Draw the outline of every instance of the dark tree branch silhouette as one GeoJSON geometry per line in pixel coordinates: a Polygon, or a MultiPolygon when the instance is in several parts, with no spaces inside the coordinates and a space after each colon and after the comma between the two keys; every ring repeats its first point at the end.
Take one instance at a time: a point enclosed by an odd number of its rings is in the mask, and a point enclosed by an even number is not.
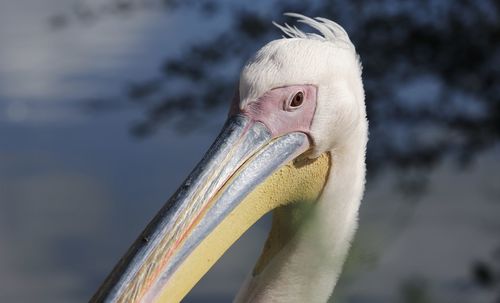
{"type": "MultiPolygon", "coordinates": [[[[195,9],[208,18],[229,12],[232,20],[225,31],[203,42],[192,42],[180,56],[166,58],[162,65],[162,77],[137,82],[127,87],[127,98],[144,108],[144,120],[132,127],[132,133],[139,137],[149,136],[159,127],[173,124],[183,128],[198,127],[203,123],[202,113],[225,106],[234,93],[238,71],[251,54],[261,45],[277,36],[278,31],[270,26],[270,20],[285,21],[281,13],[287,11],[297,11],[313,16],[320,15],[337,21],[346,27],[362,59],[371,138],[369,145],[368,162],[370,175],[390,167],[403,172],[404,189],[412,193],[423,188],[422,176],[445,157],[451,155],[461,164],[466,164],[479,152],[498,142],[500,131],[500,90],[498,84],[500,69],[500,2],[491,0],[475,1],[460,0],[449,3],[426,1],[403,2],[389,0],[372,2],[360,1],[321,1],[308,5],[301,1],[274,1],[271,8],[261,12],[258,7],[245,7],[235,4],[227,4],[223,12],[219,1],[184,1],[116,0],[94,9],[82,6],[75,9],[74,20],[97,19],[105,15],[129,13],[140,8],[163,7],[171,9],[195,9]],[[192,123],[194,117],[200,118],[198,123],[192,123]],[[408,175],[409,169],[417,172],[408,175]]],[[[51,19],[57,26],[68,26],[70,17],[59,14],[51,19]]]]}
{"type": "MultiPolygon", "coordinates": [[[[124,100],[136,104],[144,113],[144,118],[130,130],[133,135],[139,137],[152,136],[157,129],[166,125],[188,130],[202,126],[204,114],[227,106],[234,93],[239,70],[252,53],[266,42],[276,38],[280,31],[270,26],[272,20],[279,22],[287,21],[281,14],[287,11],[295,11],[311,16],[320,16],[337,21],[346,28],[362,59],[367,109],[370,122],[370,138],[367,157],[369,177],[389,168],[400,173],[400,189],[412,196],[425,190],[427,173],[446,157],[453,157],[459,165],[466,165],[484,150],[498,143],[500,134],[500,2],[492,0],[460,0],[445,2],[427,0],[402,2],[393,0],[373,1],[317,1],[312,4],[301,1],[274,1],[267,10],[234,3],[224,3],[224,9],[219,1],[131,0],[112,0],[98,7],[90,7],[83,4],[77,5],[72,13],[55,15],[49,21],[53,29],[62,29],[75,23],[93,23],[106,16],[128,14],[141,10],[164,8],[169,10],[196,9],[204,18],[215,18],[220,14],[230,14],[231,20],[225,30],[207,40],[191,42],[179,56],[169,57],[161,64],[161,76],[127,85],[124,100]]],[[[500,289],[499,274],[492,262],[481,262],[472,265],[472,276],[476,284],[485,289],[500,289]]],[[[420,284],[409,283],[404,290],[405,299],[424,298],[417,302],[427,302],[428,298],[420,293],[420,284]]],[[[106,100],[94,99],[88,102],[86,109],[107,110],[106,100]]]]}

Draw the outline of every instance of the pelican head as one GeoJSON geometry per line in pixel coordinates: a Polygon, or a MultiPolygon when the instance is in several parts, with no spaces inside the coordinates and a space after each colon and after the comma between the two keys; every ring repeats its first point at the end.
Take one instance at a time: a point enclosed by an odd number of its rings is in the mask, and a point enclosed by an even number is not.
{"type": "Polygon", "coordinates": [[[240,302],[325,302],[335,286],[357,225],[357,215],[364,188],[367,124],[359,58],[347,34],[338,24],[323,18],[312,19],[298,14],[288,14],[320,32],[305,33],[294,26],[274,24],[284,32],[285,37],[270,42],[257,52],[243,68],[226,124],[218,137],[199,164],[122,258],[94,296],[91,301],[128,302],[179,302],[230,246],[252,225],[266,213],[273,211],[272,227],[260,258],[236,298],[240,302]]]}

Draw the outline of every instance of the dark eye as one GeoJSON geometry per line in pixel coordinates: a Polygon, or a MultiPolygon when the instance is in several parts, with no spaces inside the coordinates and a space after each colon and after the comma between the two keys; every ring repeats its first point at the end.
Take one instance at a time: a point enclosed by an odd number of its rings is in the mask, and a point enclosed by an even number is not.
{"type": "Polygon", "coordinates": [[[290,106],[291,108],[295,108],[301,106],[304,100],[304,96],[303,92],[300,92],[296,93],[291,101],[290,106]]]}

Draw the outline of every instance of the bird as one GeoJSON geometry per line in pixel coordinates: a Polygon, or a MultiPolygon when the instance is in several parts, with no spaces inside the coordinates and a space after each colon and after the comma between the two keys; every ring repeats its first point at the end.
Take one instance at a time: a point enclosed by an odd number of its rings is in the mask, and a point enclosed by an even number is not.
{"type": "Polygon", "coordinates": [[[243,67],[227,119],[219,135],[197,166],[139,236],[92,297],[90,302],[180,302],[208,270],[243,233],[266,213],[272,212],[272,225],[260,257],[235,298],[235,302],[327,302],[335,288],[358,225],[358,214],[364,191],[366,170],[365,159],[368,131],[361,60],[347,33],[338,23],[322,17],[311,18],[297,13],[284,13],[289,17],[311,28],[314,32],[307,32],[294,25],[273,23],[282,33],[282,37],[267,43],[251,57],[243,67]]]}

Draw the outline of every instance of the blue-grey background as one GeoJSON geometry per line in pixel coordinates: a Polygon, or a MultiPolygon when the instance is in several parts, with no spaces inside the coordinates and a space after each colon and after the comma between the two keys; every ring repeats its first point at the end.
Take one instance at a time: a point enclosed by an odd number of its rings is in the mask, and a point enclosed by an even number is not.
{"type": "MultiPolygon", "coordinates": [[[[361,211],[360,228],[343,277],[335,293],[336,302],[497,302],[500,298],[500,181],[498,71],[499,6],[492,1],[333,1],[312,1],[309,5],[296,1],[252,1],[236,3],[231,1],[79,0],[0,0],[0,302],[86,302],[134,239],[203,155],[224,121],[238,70],[251,53],[267,42],[282,35],[270,25],[272,20],[283,21],[282,12],[290,10],[333,18],[345,26],[359,50],[364,64],[371,133],[368,155],[370,176],[361,211]]],[[[188,296],[185,302],[229,302],[259,254],[270,220],[266,217],[242,237],[188,296]]]]}

